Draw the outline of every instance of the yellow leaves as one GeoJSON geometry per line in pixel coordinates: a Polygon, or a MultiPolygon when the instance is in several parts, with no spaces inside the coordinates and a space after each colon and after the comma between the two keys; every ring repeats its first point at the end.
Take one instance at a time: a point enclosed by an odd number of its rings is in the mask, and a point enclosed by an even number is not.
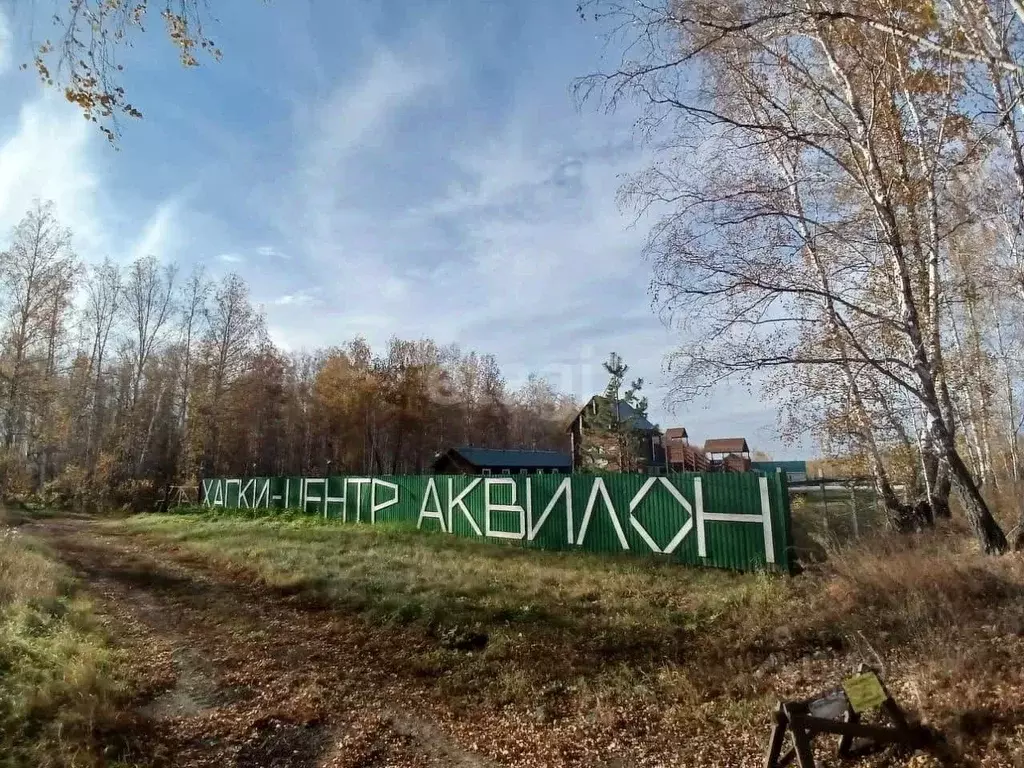
{"type": "MultiPolygon", "coordinates": [[[[142,118],[142,112],[126,100],[124,90],[116,81],[125,66],[116,62],[117,47],[128,41],[130,32],[143,30],[149,7],[146,0],[60,0],[67,4],[68,13],[51,17],[59,35],[57,45],[47,40],[38,47],[33,63],[42,82],[48,86],[59,85],[68,101],[79,106],[86,120],[103,124],[100,128],[112,142],[117,138],[117,119],[119,115],[137,119],[142,118]],[[59,67],[52,67],[52,56],[58,57],[59,67]]],[[[160,14],[164,20],[167,36],[180,50],[179,63],[188,69],[200,65],[199,50],[218,61],[222,52],[202,32],[202,20],[206,5],[200,0],[182,0],[176,3],[166,3],[160,14]]]]}

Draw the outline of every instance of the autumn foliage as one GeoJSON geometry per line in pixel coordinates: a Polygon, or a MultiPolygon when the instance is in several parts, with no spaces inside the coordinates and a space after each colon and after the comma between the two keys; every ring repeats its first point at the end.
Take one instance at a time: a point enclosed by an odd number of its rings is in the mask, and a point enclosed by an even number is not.
{"type": "Polygon", "coordinates": [[[181,278],[177,268],[147,257],[125,266],[112,262],[83,265],[74,253],[70,233],[59,225],[49,205],[35,205],[0,252],[3,281],[0,314],[0,495],[40,493],[85,506],[122,505],[151,508],[169,484],[193,485],[200,474],[414,473],[428,470],[436,453],[457,444],[564,448],[566,425],[574,404],[543,379],[531,377],[516,390],[507,385],[494,358],[430,341],[393,339],[376,351],[362,338],[315,351],[285,352],[269,341],[261,308],[254,304],[244,279],[233,273],[217,281],[200,270],[181,278]]]}

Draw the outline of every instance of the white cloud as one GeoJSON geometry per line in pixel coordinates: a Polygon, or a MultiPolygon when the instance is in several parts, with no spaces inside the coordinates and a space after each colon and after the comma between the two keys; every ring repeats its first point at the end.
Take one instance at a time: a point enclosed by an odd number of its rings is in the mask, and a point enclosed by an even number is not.
{"type": "Polygon", "coordinates": [[[270,245],[263,245],[256,248],[256,253],[262,257],[268,258],[273,257],[284,259],[289,258],[288,255],[278,250],[274,247],[270,245]]]}
{"type": "Polygon", "coordinates": [[[0,8],[0,75],[9,70],[13,62],[13,45],[14,39],[10,23],[2,8],[0,8]]]}
{"type": "Polygon", "coordinates": [[[221,261],[227,263],[235,264],[244,262],[244,257],[236,253],[221,253],[216,257],[221,261]]]}
{"type": "Polygon", "coordinates": [[[146,222],[131,251],[132,261],[151,256],[163,261],[172,261],[180,242],[179,237],[180,225],[179,221],[181,204],[177,198],[169,198],[158,205],[156,209],[146,222]]]}
{"type": "Polygon", "coordinates": [[[278,306],[288,306],[292,307],[303,306],[308,306],[322,303],[320,299],[305,291],[299,291],[294,293],[284,294],[271,301],[272,304],[278,306]]]}
{"type": "Polygon", "coordinates": [[[308,114],[301,128],[295,198],[299,206],[290,216],[286,229],[299,222],[302,229],[300,240],[307,257],[332,262],[340,256],[345,246],[345,234],[360,200],[360,183],[372,183],[371,178],[357,182],[349,171],[349,163],[355,159],[365,162],[393,136],[396,122],[409,108],[423,102],[430,93],[444,83],[447,73],[446,58],[443,54],[444,40],[431,28],[425,27],[397,51],[382,46],[375,51],[358,77],[344,80],[328,97],[308,114]]]}
{"type": "Polygon", "coordinates": [[[126,261],[151,255],[165,261],[174,260],[181,253],[183,221],[187,213],[180,194],[167,197],[150,210],[142,200],[112,200],[108,176],[100,170],[112,167],[117,156],[93,124],[83,119],[80,111],[47,91],[21,107],[9,134],[0,136],[0,244],[5,241],[11,229],[24,215],[35,199],[53,202],[58,221],[72,230],[74,247],[86,262],[95,262],[107,256],[126,261]]]}
{"type": "Polygon", "coordinates": [[[21,219],[34,198],[53,201],[60,221],[72,229],[77,249],[85,256],[96,256],[107,247],[107,238],[100,221],[101,197],[100,178],[96,168],[94,147],[97,140],[95,129],[81,118],[81,113],[47,93],[36,101],[22,106],[13,133],[0,140],[0,237],[6,237],[11,227],[21,219]]]}
{"type": "Polygon", "coordinates": [[[328,176],[356,151],[379,144],[391,119],[406,106],[441,80],[442,71],[430,63],[430,55],[407,52],[402,56],[383,48],[376,52],[359,82],[353,88],[346,83],[337,87],[314,115],[312,140],[308,148],[306,174],[316,181],[328,176]]]}
{"type": "MultiPolygon", "coordinates": [[[[645,231],[629,227],[630,219],[619,212],[614,202],[621,175],[638,167],[644,158],[634,150],[609,152],[603,145],[571,149],[580,137],[570,129],[565,137],[549,138],[544,124],[520,120],[493,135],[483,136],[474,148],[458,150],[460,184],[432,203],[407,211],[364,212],[353,206],[337,210],[309,255],[318,272],[327,267],[338,310],[332,313],[318,306],[315,325],[305,318],[276,318],[278,333],[292,347],[318,347],[360,334],[381,345],[394,333],[403,337],[430,336],[443,343],[457,340],[467,346],[498,355],[504,372],[513,384],[540,370],[581,399],[604,387],[600,364],[612,348],[621,351],[655,387],[669,339],[649,310],[646,290],[649,274],[639,255],[645,231]],[[455,245],[442,254],[427,253],[422,261],[416,248],[435,238],[438,229],[457,233],[455,245]]],[[[290,293],[277,305],[292,303],[290,293]]]]}
{"type": "Polygon", "coordinates": [[[307,116],[301,131],[293,186],[268,211],[281,211],[281,240],[293,255],[292,269],[322,286],[315,303],[282,271],[264,287],[279,294],[267,304],[272,338],[286,349],[324,347],[361,335],[378,348],[391,336],[426,337],[496,355],[506,377],[513,386],[538,371],[581,400],[602,389],[608,379],[601,366],[612,349],[625,356],[633,375],[645,377],[653,418],[664,425],[693,424],[701,436],[730,431],[730,412],[735,412],[737,426],[772,422],[772,410],[750,411],[750,398],[734,396],[716,402],[714,413],[701,418],[689,411],[672,417],[663,405],[667,388],[661,362],[675,342],[649,307],[650,266],[640,257],[648,226],[619,211],[615,200],[624,175],[644,167],[651,159],[631,142],[630,118],[575,114],[567,102],[562,113],[530,98],[531,89],[551,91],[547,83],[524,82],[524,96],[496,130],[490,125],[474,137],[459,129],[448,140],[435,114],[418,126],[408,117],[453,83],[439,57],[417,57],[417,46],[377,52],[354,85],[350,78],[307,116]],[[400,181],[421,172],[447,192],[427,201],[406,196],[400,181]],[[421,139],[430,139],[431,156],[413,150],[421,139]],[[454,170],[436,157],[454,160],[454,170]]]}

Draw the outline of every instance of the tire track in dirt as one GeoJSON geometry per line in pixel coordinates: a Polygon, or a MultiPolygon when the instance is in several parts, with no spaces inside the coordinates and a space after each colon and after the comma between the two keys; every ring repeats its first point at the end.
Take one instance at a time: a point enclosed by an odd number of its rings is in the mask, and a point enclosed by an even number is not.
{"type": "Polygon", "coordinates": [[[129,652],[142,695],[123,732],[108,736],[112,757],[160,766],[235,766],[239,768],[441,768],[488,768],[497,764],[459,746],[427,713],[437,708],[426,685],[417,685],[405,664],[423,649],[424,638],[390,627],[385,634],[367,623],[303,604],[300,598],[280,596],[234,575],[205,568],[180,553],[150,550],[136,538],[103,531],[88,517],[40,519],[27,524],[26,531],[45,540],[80,578],[115,639],[129,652]]]}

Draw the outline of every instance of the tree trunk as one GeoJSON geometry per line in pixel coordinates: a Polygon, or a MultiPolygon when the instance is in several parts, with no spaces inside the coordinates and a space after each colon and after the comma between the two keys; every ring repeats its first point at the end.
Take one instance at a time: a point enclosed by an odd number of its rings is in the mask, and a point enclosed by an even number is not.
{"type": "Polygon", "coordinates": [[[972,530],[986,554],[1004,554],[1008,546],[1007,538],[991,514],[968,468],[954,446],[947,444],[945,457],[949,465],[952,482],[956,487],[967,518],[972,530]]]}
{"type": "Polygon", "coordinates": [[[950,518],[951,514],[949,503],[949,498],[951,487],[948,469],[938,454],[935,449],[935,442],[929,432],[925,429],[925,439],[920,442],[921,458],[925,483],[924,496],[929,508],[929,513],[932,520],[950,518]]]}
{"type": "Polygon", "coordinates": [[[1012,548],[1016,553],[1024,550],[1024,508],[1022,508],[1022,512],[1016,525],[1010,533],[1009,537],[1012,548]]]}

